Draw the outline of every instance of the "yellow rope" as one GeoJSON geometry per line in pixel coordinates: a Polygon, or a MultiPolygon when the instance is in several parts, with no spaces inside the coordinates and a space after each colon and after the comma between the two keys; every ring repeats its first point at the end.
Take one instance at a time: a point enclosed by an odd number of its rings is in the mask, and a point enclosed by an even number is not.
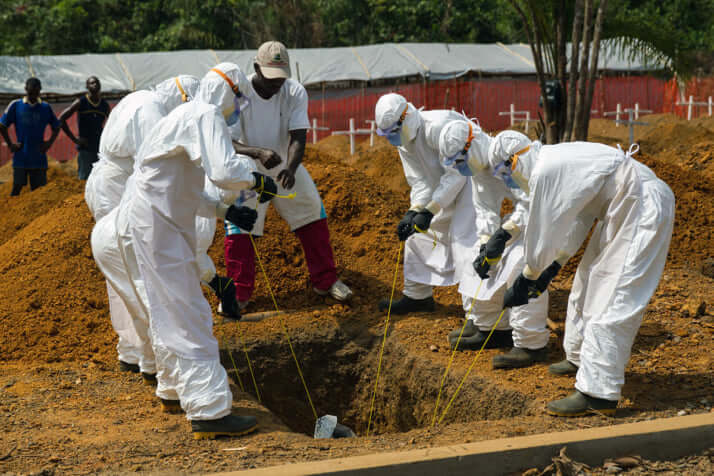
{"type": "Polygon", "coordinates": [[[371,425],[377,388],[380,376],[382,359],[388,330],[392,304],[396,283],[401,255],[402,250],[404,246],[404,242],[400,242],[400,246],[398,251],[392,287],[387,316],[385,320],[383,339],[379,355],[377,373],[374,388],[371,399],[366,436],[369,436],[371,425]]]}
{"type": "Polygon", "coordinates": [[[459,345],[463,333],[473,307],[474,302],[477,298],[484,280],[482,278],[472,300],[468,311],[466,314],[464,322],[455,345],[452,351],[450,359],[442,377],[436,402],[432,419],[431,426],[433,427],[435,423],[443,387],[448,373],[450,369],[459,345]]]}
{"type": "MultiPolygon", "coordinates": [[[[222,344],[224,348],[228,353],[234,369],[234,372],[238,381],[241,391],[245,392],[245,389],[238,371],[234,358],[233,358],[231,350],[227,347],[225,337],[225,330],[222,330],[221,335],[222,344]]],[[[222,318],[221,324],[223,324],[224,319],[222,318]]]]}
{"type": "Polygon", "coordinates": [[[414,229],[419,233],[427,234],[428,236],[428,232],[431,231],[433,240],[432,250],[436,247],[437,243],[437,238],[436,233],[432,230],[426,229],[428,230],[423,230],[417,226],[415,225],[414,224],[414,229]]]}
{"type": "Polygon", "coordinates": [[[504,308],[501,312],[497,320],[493,326],[481,348],[474,358],[466,373],[462,379],[460,383],[442,414],[440,418],[438,423],[441,424],[452,404],[459,392],[462,386],[469,375],[478,358],[481,354],[500,321],[507,308],[504,308]]]}
{"type": "Polygon", "coordinates": [[[259,403],[262,403],[260,392],[255,378],[251,363],[245,343],[240,325],[238,324],[239,336],[243,349],[248,366],[252,381],[253,381],[255,392],[256,390],[256,395],[259,403]]]}
{"type": "MultiPolygon", "coordinates": [[[[311,409],[316,420],[318,419],[318,416],[314,406],[305,380],[300,366],[292,345],[289,334],[285,325],[284,320],[281,314],[279,314],[280,322],[288,343],[291,353],[296,365],[297,370],[303,385],[311,409]]],[[[271,296],[275,308],[279,313],[279,309],[269,281],[266,273],[258,250],[252,235],[249,233],[248,235],[251,241],[267,286],[271,296]]]]}

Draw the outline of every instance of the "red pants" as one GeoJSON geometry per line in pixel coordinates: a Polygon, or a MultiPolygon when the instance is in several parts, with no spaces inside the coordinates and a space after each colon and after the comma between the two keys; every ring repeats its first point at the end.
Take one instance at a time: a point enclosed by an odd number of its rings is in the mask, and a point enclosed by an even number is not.
{"type": "MultiPolygon", "coordinates": [[[[321,219],[300,228],[294,231],[302,245],[311,281],[314,287],[321,290],[327,290],[338,280],[329,235],[329,231],[326,219],[321,219]]],[[[225,236],[225,261],[228,275],[235,282],[237,299],[244,302],[250,299],[255,287],[255,253],[250,238],[247,234],[234,234],[225,236]]]]}

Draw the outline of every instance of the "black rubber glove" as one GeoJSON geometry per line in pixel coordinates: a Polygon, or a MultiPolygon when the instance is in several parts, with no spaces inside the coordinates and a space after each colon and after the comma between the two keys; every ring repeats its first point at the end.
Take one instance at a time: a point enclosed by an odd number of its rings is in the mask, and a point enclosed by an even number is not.
{"type": "Polygon", "coordinates": [[[398,224],[397,229],[397,234],[400,241],[404,241],[415,232],[413,225],[413,219],[418,213],[414,210],[409,210],[398,224]]]}
{"type": "Polygon", "coordinates": [[[416,214],[413,220],[413,226],[414,230],[420,232],[424,232],[428,230],[430,226],[431,221],[434,215],[429,210],[425,209],[416,214]]]}
{"type": "Polygon", "coordinates": [[[486,250],[486,244],[482,244],[480,248],[478,257],[473,261],[473,267],[477,274],[483,279],[489,278],[488,272],[490,268],[490,265],[487,260],[485,252],[486,250]]]}
{"type": "Polygon", "coordinates": [[[552,280],[557,274],[561,268],[561,265],[556,261],[555,261],[545,269],[538,278],[535,282],[535,287],[539,294],[545,292],[545,291],[552,280]]]}
{"type": "Polygon", "coordinates": [[[226,212],[225,220],[229,221],[245,231],[251,231],[257,219],[257,211],[251,208],[244,206],[236,207],[235,205],[231,205],[226,212]]]}
{"type": "Polygon", "coordinates": [[[515,279],[514,285],[507,289],[504,298],[504,302],[503,306],[504,308],[524,305],[528,303],[530,292],[531,289],[535,289],[535,281],[525,278],[522,273],[515,279]]]}
{"type": "Polygon", "coordinates": [[[495,264],[501,257],[508,241],[512,235],[502,228],[499,228],[489,239],[485,246],[481,248],[480,253],[477,259],[473,264],[474,268],[479,276],[483,279],[487,279],[489,277],[488,272],[492,264],[495,264]]]}
{"type": "Polygon", "coordinates": [[[256,184],[252,189],[258,192],[259,198],[259,203],[264,203],[274,198],[278,191],[277,186],[273,179],[266,175],[255,172],[253,172],[256,184]]]}
{"type": "Polygon", "coordinates": [[[241,318],[240,308],[236,296],[236,290],[235,285],[232,279],[227,277],[223,277],[216,275],[209,284],[217,296],[221,301],[222,314],[232,319],[240,320],[241,318]]]}
{"type": "Polygon", "coordinates": [[[513,286],[506,291],[504,299],[504,307],[512,307],[527,304],[529,298],[538,298],[547,288],[552,279],[555,277],[561,268],[561,265],[555,261],[546,268],[536,280],[532,280],[525,278],[522,273],[515,281],[513,286]]]}

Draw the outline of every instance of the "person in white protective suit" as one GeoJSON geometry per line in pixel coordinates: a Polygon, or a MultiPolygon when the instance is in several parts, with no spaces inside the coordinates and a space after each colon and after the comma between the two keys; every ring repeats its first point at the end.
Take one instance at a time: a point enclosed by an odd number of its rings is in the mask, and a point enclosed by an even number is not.
{"type": "MultiPolygon", "coordinates": [[[[97,223],[119,204],[128,179],[133,172],[135,158],[138,148],[154,125],[169,112],[180,104],[191,99],[198,88],[199,80],[193,76],[182,75],[164,80],[151,90],[136,91],[123,98],[110,114],[100,140],[99,161],[95,164],[85,186],[85,200],[94,218],[97,223]]],[[[141,372],[146,382],[154,384],[156,369],[148,335],[148,317],[139,320],[139,330],[135,326],[131,313],[144,315],[117,249],[113,223],[107,222],[96,230],[94,250],[100,268],[107,278],[107,288],[112,325],[119,337],[117,347],[120,371],[141,372]]]]}
{"type": "Polygon", "coordinates": [[[530,196],[529,215],[525,230],[525,267],[505,296],[504,305],[510,307],[521,306],[544,291],[559,269],[583,242],[594,221],[598,221],[577,270],[568,303],[564,344],[567,359],[551,366],[550,371],[557,374],[576,374],[575,392],[568,397],[548,403],[547,412],[560,416],[578,416],[593,411],[614,415],[624,381],[625,368],[648,302],[657,287],[665,263],[673,227],[675,198],[670,188],[647,167],[631,157],[636,151],[634,144],[628,151],[596,143],[577,142],[543,146],[514,131],[505,131],[496,136],[489,149],[489,162],[492,171],[506,182],[525,191],[530,196]]]}
{"type": "MultiPolygon", "coordinates": [[[[528,216],[528,196],[520,190],[507,187],[502,181],[491,174],[488,169],[488,150],[493,139],[476,124],[463,119],[445,124],[439,139],[439,151],[445,165],[465,176],[471,176],[477,235],[479,239],[476,248],[478,255],[471,266],[464,266],[459,288],[462,294],[475,299],[469,321],[463,329],[459,327],[448,335],[453,348],[461,333],[458,347],[479,348],[496,322],[496,329],[505,329],[511,324],[513,346],[508,353],[493,358],[493,368],[513,368],[524,367],[546,360],[549,335],[547,327],[548,296],[547,291],[527,305],[505,311],[499,323],[504,295],[508,286],[514,282],[523,267],[523,232],[528,216]],[[500,207],[507,197],[514,205],[514,212],[502,219],[500,207]]],[[[499,331],[495,331],[491,339],[497,336],[499,331]]]]}
{"type": "MultiPolygon", "coordinates": [[[[469,258],[475,239],[475,220],[470,183],[454,169],[444,167],[439,158],[439,134],[446,123],[464,117],[457,113],[449,110],[419,111],[400,94],[390,93],[380,97],[375,107],[375,120],[378,134],[385,137],[398,151],[405,177],[410,187],[410,207],[395,229],[399,240],[404,242],[404,286],[401,298],[391,303],[391,313],[430,312],[434,311],[433,287],[458,284],[462,263],[469,258]]],[[[379,301],[379,310],[386,311],[389,306],[389,298],[379,301]]],[[[470,309],[470,298],[463,294],[463,304],[466,311],[470,309]]]]}
{"type": "Polygon", "coordinates": [[[231,415],[232,397],[225,370],[220,363],[217,342],[212,333],[212,318],[210,306],[202,294],[196,255],[196,219],[197,215],[227,218],[250,231],[258,214],[253,209],[229,205],[243,189],[252,188],[261,192],[270,179],[256,172],[253,160],[234,152],[228,128],[231,122],[238,120],[246,79],[236,64],[220,63],[202,78],[195,100],[179,106],[157,124],[140,148],[134,173],[118,209],[117,218],[120,251],[130,261],[135,260],[136,270],[129,266],[134,282],[143,281],[149,310],[151,336],[157,363],[157,394],[163,404],[174,405],[178,402],[191,422],[194,437],[198,439],[224,435],[235,436],[252,431],[258,426],[255,417],[231,415]],[[202,193],[206,176],[217,187],[232,192],[225,202],[212,202],[202,193]]]}

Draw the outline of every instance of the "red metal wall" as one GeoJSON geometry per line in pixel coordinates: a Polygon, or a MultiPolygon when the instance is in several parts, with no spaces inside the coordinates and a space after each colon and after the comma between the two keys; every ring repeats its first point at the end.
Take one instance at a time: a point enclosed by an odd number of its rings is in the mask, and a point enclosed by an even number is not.
{"type": "MultiPolygon", "coordinates": [[[[536,80],[516,79],[482,79],[465,81],[452,80],[415,84],[400,85],[389,88],[357,90],[352,96],[322,99],[319,92],[312,94],[309,106],[310,119],[317,118],[319,127],[325,126],[333,130],[348,130],[350,118],[354,118],[356,128],[369,128],[366,120],[373,119],[374,107],[379,97],[386,92],[398,92],[418,107],[422,106],[426,109],[452,109],[465,112],[469,117],[476,117],[484,129],[491,131],[507,128],[510,124],[509,116],[499,116],[499,112],[508,112],[512,102],[517,111],[530,111],[531,118],[537,118],[540,91],[536,80]]],[[[602,111],[615,111],[618,102],[623,108],[632,107],[638,102],[641,109],[663,112],[665,81],[657,78],[638,76],[634,77],[608,77],[597,82],[593,101],[594,117],[602,117],[602,111]]],[[[326,137],[330,131],[319,131],[318,138],[326,137]]]]}
{"type": "MultiPolygon", "coordinates": [[[[348,130],[350,118],[355,118],[356,128],[370,128],[365,121],[373,119],[374,107],[380,95],[391,91],[400,93],[418,107],[429,109],[452,109],[465,112],[469,117],[476,117],[484,129],[491,131],[507,128],[510,124],[508,116],[499,116],[499,112],[508,111],[512,102],[518,111],[530,111],[531,118],[537,118],[538,102],[540,91],[535,80],[517,79],[481,79],[477,80],[450,80],[408,84],[389,87],[348,90],[328,90],[324,97],[322,92],[310,90],[309,116],[318,120],[318,127],[329,127],[331,131],[319,131],[318,139],[328,136],[332,130],[348,130]]],[[[641,109],[649,109],[656,113],[672,112],[686,118],[686,106],[676,106],[677,100],[693,94],[695,101],[705,101],[709,95],[714,96],[714,78],[699,78],[689,81],[681,95],[676,82],[645,76],[629,77],[607,77],[597,82],[593,101],[594,117],[602,117],[603,111],[614,111],[618,102],[623,108],[632,107],[638,102],[641,109]]],[[[76,158],[76,146],[61,132],[48,154],[58,160],[68,160],[76,158]]],[[[5,143],[0,138],[0,165],[12,158],[5,143]]],[[[52,104],[55,113],[59,114],[68,104],[52,104]]],[[[695,108],[694,118],[707,113],[706,107],[695,108]]],[[[70,127],[76,132],[76,115],[70,121],[70,127]]]]}

